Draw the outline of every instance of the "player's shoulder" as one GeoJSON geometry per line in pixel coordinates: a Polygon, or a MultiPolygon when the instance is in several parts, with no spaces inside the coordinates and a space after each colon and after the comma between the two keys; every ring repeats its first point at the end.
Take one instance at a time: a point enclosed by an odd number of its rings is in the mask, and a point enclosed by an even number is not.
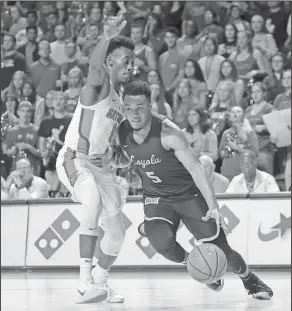
{"type": "Polygon", "coordinates": [[[162,121],[161,138],[162,143],[166,149],[173,149],[181,147],[186,145],[187,143],[188,145],[187,140],[184,132],[173,122],[167,118],[166,118],[162,121]]]}

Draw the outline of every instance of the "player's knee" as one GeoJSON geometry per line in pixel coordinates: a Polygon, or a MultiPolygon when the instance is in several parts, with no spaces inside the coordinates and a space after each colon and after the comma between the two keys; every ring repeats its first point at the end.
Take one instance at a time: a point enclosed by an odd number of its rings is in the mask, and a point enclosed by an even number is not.
{"type": "Polygon", "coordinates": [[[125,238],[126,231],[124,226],[123,223],[121,214],[120,214],[116,216],[105,220],[103,220],[102,225],[103,228],[105,233],[103,238],[100,243],[101,249],[102,250],[104,254],[111,256],[117,256],[119,253],[121,249],[124,242],[125,238]]]}
{"type": "Polygon", "coordinates": [[[165,221],[161,220],[154,220],[150,221],[146,221],[145,224],[145,230],[148,238],[150,242],[157,252],[163,255],[167,253],[171,250],[175,243],[175,237],[171,228],[171,224],[165,221]]]}
{"type": "Polygon", "coordinates": [[[224,253],[228,262],[229,257],[231,256],[232,250],[229,244],[228,243],[225,232],[224,231],[221,227],[220,230],[218,237],[212,241],[206,243],[210,243],[214,244],[221,249],[224,253]]]}

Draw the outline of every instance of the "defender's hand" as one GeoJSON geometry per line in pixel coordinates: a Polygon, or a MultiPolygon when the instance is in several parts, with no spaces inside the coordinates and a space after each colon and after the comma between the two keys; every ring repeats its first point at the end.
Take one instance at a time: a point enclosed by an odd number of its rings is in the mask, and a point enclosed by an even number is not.
{"type": "Polygon", "coordinates": [[[122,29],[126,26],[127,22],[126,20],[122,21],[123,17],[122,15],[118,17],[113,17],[107,18],[107,16],[105,16],[104,29],[104,35],[105,39],[109,40],[119,35],[122,29]]]}

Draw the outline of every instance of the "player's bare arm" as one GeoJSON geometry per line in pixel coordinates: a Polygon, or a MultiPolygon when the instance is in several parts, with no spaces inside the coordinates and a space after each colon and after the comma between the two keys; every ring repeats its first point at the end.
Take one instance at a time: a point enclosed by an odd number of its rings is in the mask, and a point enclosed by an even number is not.
{"type": "Polygon", "coordinates": [[[200,162],[198,157],[194,150],[192,149],[187,140],[184,133],[175,125],[170,121],[166,119],[163,124],[161,139],[164,148],[169,150],[171,149],[175,151],[175,155],[180,162],[181,162],[191,175],[194,181],[204,197],[207,203],[210,210],[214,209],[218,209],[218,205],[214,191],[211,183],[209,179],[206,174],[204,169],[200,162]]]}
{"type": "Polygon", "coordinates": [[[121,22],[121,17],[113,17],[106,21],[104,27],[104,34],[93,51],[89,61],[89,69],[86,84],[83,88],[80,93],[80,98],[83,104],[87,106],[91,106],[102,100],[108,96],[110,88],[110,81],[109,76],[105,68],[104,64],[106,59],[106,55],[111,39],[118,36],[121,31],[125,26],[127,22],[125,21],[121,22]]]}
{"type": "Polygon", "coordinates": [[[113,153],[112,157],[110,161],[110,165],[111,165],[118,168],[124,168],[129,166],[131,162],[131,160],[129,156],[126,151],[121,144],[120,139],[119,132],[120,128],[118,128],[113,138],[112,145],[112,149],[113,153]]]}

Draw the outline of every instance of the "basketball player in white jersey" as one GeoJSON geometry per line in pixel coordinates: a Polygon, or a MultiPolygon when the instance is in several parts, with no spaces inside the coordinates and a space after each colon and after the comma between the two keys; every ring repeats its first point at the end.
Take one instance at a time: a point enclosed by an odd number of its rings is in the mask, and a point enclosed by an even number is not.
{"type": "Polygon", "coordinates": [[[78,288],[78,303],[87,303],[100,302],[106,299],[110,302],[123,302],[124,298],[112,290],[107,283],[108,272],[120,252],[125,236],[125,230],[121,217],[122,197],[120,187],[108,166],[101,167],[96,166],[96,159],[105,154],[109,155],[112,137],[117,127],[123,119],[124,111],[121,96],[123,85],[129,81],[132,75],[134,64],[134,45],[129,38],[118,36],[126,24],[126,21],[121,22],[121,18],[112,17],[105,24],[103,37],[98,43],[90,58],[88,75],[86,84],[81,92],[79,101],[66,135],[64,145],[58,156],[57,165],[56,165],[59,178],[72,194],[72,199],[83,204],[84,214],[81,224],[79,236],[80,250],[80,276],[78,288]],[[100,244],[101,253],[96,267],[92,270],[92,262],[97,242],[99,223],[105,232],[100,244]]]}

